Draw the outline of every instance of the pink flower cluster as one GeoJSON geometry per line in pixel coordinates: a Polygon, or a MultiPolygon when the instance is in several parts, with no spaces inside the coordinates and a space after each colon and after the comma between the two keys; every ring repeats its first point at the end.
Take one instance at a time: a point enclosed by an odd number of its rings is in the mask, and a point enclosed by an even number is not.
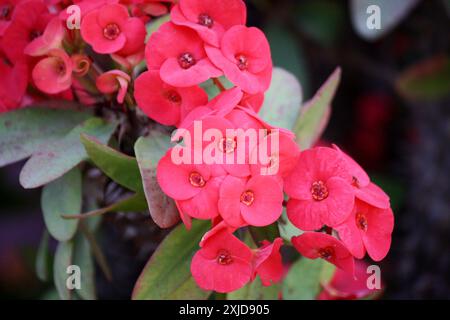
{"type": "Polygon", "coordinates": [[[212,219],[214,227],[203,238],[191,264],[192,275],[202,289],[227,292],[239,289],[259,275],[264,286],[280,281],[283,271],[280,250],[283,241],[279,237],[272,243],[264,241],[258,249],[252,249],[233,234],[239,228],[268,226],[279,219],[283,211],[284,193],[288,195],[287,214],[290,221],[305,233],[292,238],[292,244],[307,258],[322,258],[353,275],[355,258],[362,259],[366,251],[375,260],[383,259],[389,249],[393,223],[393,217],[387,195],[372,183],[366,173],[352,159],[337,148],[315,148],[300,152],[292,132],[270,126],[257,116],[271,79],[272,65],[269,45],[263,33],[258,29],[245,27],[246,10],[242,0],[225,1],[227,2],[182,0],[171,10],[171,20],[150,37],[146,47],[147,71],[136,80],[135,96],[139,106],[149,117],[163,124],[185,129],[188,135],[175,136],[174,141],[181,138],[193,155],[211,146],[219,160],[226,157],[236,160],[238,147],[245,141],[245,137],[229,134],[227,129],[243,129],[266,130],[266,136],[253,148],[246,148],[245,162],[191,163],[174,163],[175,148],[170,149],[158,164],[157,177],[162,190],[175,201],[185,224],[189,229],[192,219],[212,219]],[[275,160],[280,169],[275,174],[261,175],[261,164],[249,163],[258,145],[266,144],[277,131],[279,146],[276,155],[267,147],[270,167],[275,160]],[[210,78],[221,86],[218,77],[225,75],[236,87],[223,91],[210,102],[199,85],[210,78]],[[194,121],[202,121],[201,137],[211,129],[218,130],[224,138],[205,142],[194,137],[194,121]]]}
{"type": "Polygon", "coordinates": [[[21,0],[0,0],[0,112],[8,111],[51,96],[92,104],[95,94],[114,95],[119,104],[135,99],[138,106],[148,117],[166,126],[174,126],[181,130],[172,139],[188,147],[184,150],[193,158],[208,149],[215,159],[235,161],[177,163],[173,161],[177,148],[170,148],[157,166],[157,179],[163,191],[175,201],[185,225],[190,228],[193,219],[211,220],[213,227],[202,239],[199,250],[192,259],[191,272],[198,285],[203,289],[224,292],[237,290],[259,276],[264,286],[280,281],[284,273],[280,251],[284,241],[280,238],[256,244],[255,249],[235,236],[237,229],[269,226],[279,220],[284,208],[291,223],[304,232],[291,238],[291,242],[302,255],[311,259],[322,258],[353,275],[355,259],[362,259],[366,253],[375,261],[383,259],[389,250],[394,221],[388,196],[372,182],[360,166],[337,147],[318,147],[300,152],[292,132],[272,126],[257,116],[271,81],[273,68],[269,44],[263,32],[256,28],[246,26],[246,8],[243,0],[88,0],[73,0],[81,12],[81,30],[67,28],[67,1],[21,0]],[[151,17],[169,13],[171,18],[146,40],[146,24],[151,17]],[[211,101],[201,85],[209,79],[222,91],[211,101]],[[93,58],[101,55],[118,69],[102,70],[93,58]],[[148,69],[133,80],[133,71],[144,59],[148,69]],[[226,90],[220,78],[225,76],[235,87],[226,90]],[[212,130],[223,138],[203,140],[212,130]],[[262,137],[255,138],[247,135],[249,131],[264,132],[262,137]],[[252,162],[262,151],[267,162],[252,162]],[[196,126],[201,121],[200,140],[196,126]]]}
{"type": "Polygon", "coordinates": [[[75,0],[71,1],[55,0],[1,0],[0,8],[0,113],[23,107],[47,98],[48,96],[70,100],[78,99],[85,104],[94,104],[96,95],[118,93],[117,102],[123,103],[130,81],[129,71],[143,60],[146,34],[145,24],[154,16],[159,16],[168,13],[174,0],[75,0]],[[120,69],[103,72],[95,65],[90,53],[85,50],[88,43],[96,53],[109,55],[118,65],[120,69]],[[71,5],[76,5],[81,16],[72,18],[70,9],[71,5]],[[81,19],[81,26],[69,28],[69,22],[77,18],[81,19]]]}

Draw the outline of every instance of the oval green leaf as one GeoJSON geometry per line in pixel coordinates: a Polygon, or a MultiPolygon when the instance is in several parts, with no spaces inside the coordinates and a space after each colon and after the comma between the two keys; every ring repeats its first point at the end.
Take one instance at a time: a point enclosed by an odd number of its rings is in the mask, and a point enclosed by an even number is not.
{"type": "MultiPolygon", "coordinates": [[[[0,167],[19,161],[28,157],[33,153],[39,150],[43,146],[52,142],[66,135],[74,127],[85,120],[90,117],[89,113],[80,111],[73,103],[61,102],[52,102],[53,108],[45,108],[40,105],[12,111],[0,115],[0,167]]],[[[51,104],[48,101],[47,105],[51,104]]]]}
{"type": "Polygon", "coordinates": [[[331,111],[331,103],[333,99],[340,81],[341,75],[341,69],[337,68],[322,86],[311,100],[305,103],[302,109],[301,113],[296,122],[294,128],[294,132],[297,138],[297,142],[302,149],[307,149],[314,145],[320,137],[328,123],[329,118],[331,111]]]}
{"type": "Polygon", "coordinates": [[[20,174],[20,183],[25,188],[35,188],[46,184],[57,179],[76,166],[82,161],[87,159],[86,151],[80,141],[80,134],[85,133],[95,137],[101,142],[106,144],[112,134],[115,130],[117,123],[110,123],[98,118],[90,118],[70,131],[66,136],[61,139],[48,144],[44,146],[38,151],[34,153],[24,166],[20,174]]]}
{"type": "Polygon", "coordinates": [[[66,242],[60,242],[57,247],[55,254],[53,268],[53,275],[55,286],[61,300],[71,300],[71,291],[67,287],[67,277],[68,279],[67,268],[72,265],[73,257],[73,243],[70,241],[66,242]]]}
{"type": "Polygon", "coordinates": [[[179,220],[179,214],[174,201],[163,193],[156,179],[156,168],[159,161],[170,147],[170,137],[163,133],[156,131],[151,131],[148,136],[139,138],[135,145],[135,152],[140,171],[142,178],[145,196],[147,201],[150,214],[154,222],[161,228],[169,228],[176,224],[179,220]]]}
{"type": "Polygon", "coordinates": [[[132,297],[135,300],[155,300],[188,299],[206,299],[210,293],[199,288],[191,276],[190,265],[192,257],[198,249],[198,245],[203,235],[208,231],[210,224],[208,221],[195,220],[190,231],[186,230],[185,225],[180,225],[173,230],[163,241],[156,250],[143,270],[135,285],[132,297]]]}
{"type": "Polygon", "coordinates": [[[78,168],[74,168],[62,177],[50,183],[43,188],[41,199],[41,205],[46,226],[50,234],[56,239],[60,241],[66,241],[71,239],[74,235],[77,229],[78,221],[65,219],[60,215],[67,214],[75,215],[81,213],[82,201],[82,179],[80,170],[78,168]]]}
{"type": "Polygon", "coordinates": [[[109,177],[116,182],[124,187],[137,192],[142,190],[142,181],[138,165],[136,159],[120,152],[102,143],[96,138],[85,134],[81,134],[81,140],[89,157],[96,166],[109,177]]]}
{"type": "Polygon", "coordinates": [[[289,300],[314,300],[322,289],[322,284],[328,282],[334,272],[334,266],[331,264],[321,259],[313,259],[301,258],[294,263],[291,267],[288,274],[283,282],[282,290],[284,299],[289,300]]]}
{"type": "Polygon", "coordinates": [[[264,103],[259,113],[262,119],[274,126],[291,130],[293,127],[301,109],[302,97],[302,90],[300,84],[295,76],[283,69],[279,68],[274,68],[270,87],[266,93],[264,103]]]}

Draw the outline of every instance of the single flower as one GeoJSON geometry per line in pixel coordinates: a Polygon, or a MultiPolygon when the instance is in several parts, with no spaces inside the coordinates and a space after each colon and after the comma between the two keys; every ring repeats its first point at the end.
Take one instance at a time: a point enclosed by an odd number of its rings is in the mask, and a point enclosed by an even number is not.
{"type": "Polygon", "coordinates": [[[375,261],[381,261],[387,254],[391,244],[391,237],[394,225],[394,217],[391,209],[381,209],[370,205],[357,199],[352,213],[345,222],[333,228],[338,232],[340,238],[354,256],[360,260],[364,257],[366,250],[371,258],[375,261]]]}
{"type": "Polygon", "coordinates": [[[241,0],[229,0],[225,1],[207,0],[183,0],[172,8],[171,14],[171,18],[174,24],[188,27],[196,31],[201,38],[207,43],[218,48],[221,38],[225,31],[236,25],[245,25],[246,21],[246,10],[245,3],[241,0]]]}
{"type": "Polygon", "coordinates": [[[296,166],[288,177],[284,181],[284,187],[286,192],[290,197],[287,206],[287,212],[289,219],[294,225],[303,230],[315,230],[319,229],[324,225],[333,227],[345,221],[352,211],[354,204],[354,190],[351,185],[352,177],[347,169],[346,162],[340,157],[338,152],[332,148],[320,147],[316,147],[301,152],[296,166]]]}
{"type": "Polygon", "coordinates": [[[317,232],[306,232],[298,236],[293,237],[291,241],[295,248],[306,258],[313,259],[321,258],[328,262],[333,264],[337,267],[354,276],[354,259],[350,252],[341,241],[330,235],[317,232]]]}

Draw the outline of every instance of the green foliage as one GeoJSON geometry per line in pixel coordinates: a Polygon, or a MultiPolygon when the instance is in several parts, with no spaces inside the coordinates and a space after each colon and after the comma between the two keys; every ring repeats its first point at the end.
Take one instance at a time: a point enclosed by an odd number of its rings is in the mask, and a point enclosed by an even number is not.
{"type": "Polygon", "coordinates": [[[88,118],[90,113],[78,111],[71,103],[72,108],[67,108],[68,102],[53,102],[59,109],[49,108],[44,108],[41,106],[33,106],[28,108],[11,111],[0,115],[0,167],[7,165],[26,158],[46,145],[53,142],[67,134],[72,128],[88,118]]]}
{"type": "Polygon", "coordinates": [[[81,288],[75,291],[83,299],[88,300],[92,300],[96,299],[95,280],[95,269],[89,241],[79,232],[74,239],[73,264],[79,266],[81,271],[81,278],[80,280],[81,288]]]}
{"type": "Polygon", "coordinates": [[[305,93],[309,93],[309,74],[306,57],[304,51],[294,33],[289,30],[282,22],[278,20],[270,23],[264,27],[264,31],[270,44],[273,63],[275,66],[280,67],[292,73],[300,82],[305,93]]]}
{"type": "Polygon", "coordinates": [[[321,259],[313,259],[301,258],[292,265],[290,270],[283,283],[283,298],[287,300],[314,300],[321,290],[322,289],[321,284],[328,283],[334,272],[334,266],[331,264],[321,259]]]}
{"type": "Polygon", "coordinates": [[[254,281],[248,284],[242,288],[236,291],[227,294],[227,300],[275,300],[279,299],[279,296],[281,292],[281,284],[274,284],[267,287],[263,286],[260,279],[256,278],[254,281]]]}
{"type": "Polygon", "coordinates": [[[173,230],[161,243],[148,262],[137,281],[132,296],[133,300],[194,299],[206,299],[210,293],[197,287],[191,275],[190,268],[191,258],[198,249],[198,245],[202,236],[207,232],[211,224],[207,221],[197,221],[193,222],[191,230],[186,230],[185,225],[180,225],[173,230]]]}
{"type": "Polygon", "coordinates": [[[279,230],[280,236],[285,240],[289,242],[290,242],[293,236],[297,236],[303,233],[303,231],[294,226],[289,220],[286,213],[286,208],[283,208],[283,212],[282,215],[278,221],[277,225],[279,230]]]}
{"type": "Polygon", "coordinates": [[[260,117],[272,125],[288,129],[292,129],[298,116],[299,115],[302,101],[302,90],[299,82],[292,74],[285,70],[280,68],[274,68],[271,85],[265,95],[264,103],[259,113],[260,117]]]}
{"type": "Polygon", "coordinates": [[[115,130],[117,123],[110,123],[98,118],[90,118],[70,131],[67,135],[60,139],[47,144],[43,146],[31,156],[20,173],[20,183],[25,188],[35,188],[46,184],[57,179],[76,166],[82,161],[87,159],[87,155],[80,141],[80,134],[85,133],[95,137],[101,142],[106,144],[115,130]]]}
{"type": "Polygon", "coordinates": [[[304,105],[300,115],[297,120],[294,127],[294,132],[297,137],[297,141],[302,150],[313,146],[321,136],[328,122],[331,111],[331,103],[333,99],[340,81],[341,75],[341,71],[338,67],[322,86],[312,99],[310,100],[304,105]]]}
{"type": "Polygon", "coordinates": [[[103,144],[94,137],[83,134],[81,136],[81,140],[90,159],[98,168],[114,181],[128,189],[138,192],[142,192],[142,182],[137,162],[135,158],[126,155],[104,144],[103,144]]]}
{"type": "Polygon", "coordinates": [[[42,281],[46,282],[47,280],[48,282],[49,274],[49,263],[50,259],[49,254],[49,234],[47,230],[44,230],[38,249],[36,257],[36,263],[35,268],[37,277],[42,281]]]}
{"type": "Polygon", "coordinates": [[[75,168],[57,180],[54,181],[45,186],[42,193],[41,203],[45,224],[50,234],[56,239],[60,241],[66,241],[71,239],[74,235],[77,229],[78,220],[69,220],[62,218],[62,214],[71,215],[79,214],[81,212],[82,200],[82,179],[80,170],[75,168]]]}
{"type": "Polygon", "coordinates": [[[399,77],[396,82],[396,87],[399,93],[404,97],[412,101],[428,101],[444,99],[450,96],[450,56],[435,56],[413,65],[404,71],[399,77]]]}
{"type": "Polygon", "coordinates": [[[61,300],[71,300],[71,291],[67,287],[66,283],[68,275],[66,272],[68,266],[72,265],[73,257],[73,251],[74,247],[72,241],[65,242],[60,242],[57,247],[55,254],[53,268],[53,276],[55,285],[58,293],[61,300]]]}
{"type": "Polygon", "coordinates": [[[145,197],[146,197],[150,214],[155,223],[162,228],[169,228],[176,224],[179,220],[179,214],[174,201],[165,195],[158,184],[156,177],[156,167],[159,161],[170,147],[170,137],[166,134],[156,131],[151,131],[148,136],[139,138],[135,145],[135,152],[143,182],[145,197]]]}
{"type": "Polygon", "coordinates": [[[307,0],[299,3],[293,12],[295,15],[295,24],[301,32],[324,47],[329,47],[335,44],[339,39],[343,31],[346,20],[345,6],[341,2],[332,0],[324,0],[320,1],[314,0],[307,0]]]}

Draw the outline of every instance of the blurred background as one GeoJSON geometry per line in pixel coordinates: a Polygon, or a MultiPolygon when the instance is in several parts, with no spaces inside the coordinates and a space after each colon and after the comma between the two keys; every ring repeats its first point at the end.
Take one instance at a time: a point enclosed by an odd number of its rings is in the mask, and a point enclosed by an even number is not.
{"type": "MultiPolygon", "coordinates": [[[[380,263],[386,289],[382,299],[450,299],[450,27],[450,1],[446,0],[356,0],[352,1],[322,0],[248,0],[249,24],[263,29],[269,38],[275,65],[287,69],[296,75],[302,84],[304,101],[309,99],[338,65],[342,68],[342,80],[335,98],[330,122],[321,143],[336,143],[353,156],[391,197],[396,220],[391,250],[386,259],[380,263]],[[365,23],[369,15],[365,9],[371,4],[378,4],[381,10],[381,30],[369,30],[365,23]]],[[[25,190],[20,187],[18,178],[23,162],[0,169],[0,298],[46,298],[53,294],[48,285],[39,281],[34,272],[35,256],[44,227],[40,207],[40,190],[25,190]]],[[[98,298],[129,298],[132,287],[148,257],[163,234],[137,216],[112,214],[102,221],[102,240],[107,258],[116,261],[113,268],[114,285],[98,276],[98,298]],[[148,235],[148,227],[153,228],[153,245],[147,241],[144,250],[140,236],[143,228],[148,235]]]]}

